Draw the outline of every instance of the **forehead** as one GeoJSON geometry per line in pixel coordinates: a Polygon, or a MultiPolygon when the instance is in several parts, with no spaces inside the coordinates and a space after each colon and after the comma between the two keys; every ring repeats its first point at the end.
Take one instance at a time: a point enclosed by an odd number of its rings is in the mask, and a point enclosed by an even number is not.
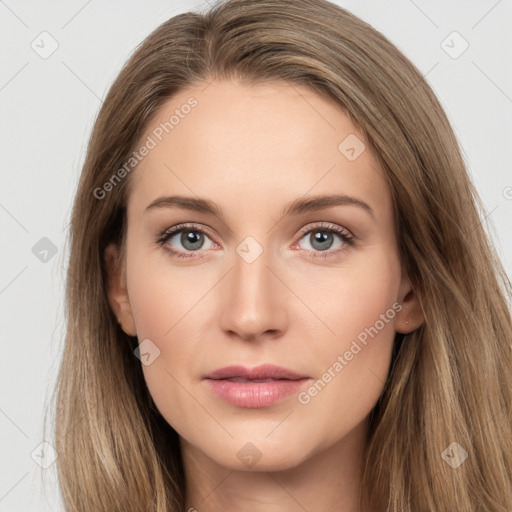
{"type": "Polygon", "coordinates": [[[390,208],[390,193],[378,160],[368,141],[336,102],[304,86],[282,82],[248,85],[232,81],[215,81],[185,89],[166,101],[153,118],[140,139],[140,146],[145,143],[151,147],[132,173],[132,188],[129,199],[129,208],[141,211],[156,197],[168,194],[206,197],[239,211],[265,207],[280,209],[284,203],[305,195],[341,193],[363,197],[378,209],[390,208]]]}

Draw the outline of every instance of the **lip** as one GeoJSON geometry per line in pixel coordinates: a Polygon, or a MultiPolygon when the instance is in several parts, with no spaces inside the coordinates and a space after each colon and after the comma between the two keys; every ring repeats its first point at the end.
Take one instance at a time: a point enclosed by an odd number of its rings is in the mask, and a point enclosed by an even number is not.
{"type": "Polygon", "coordinates": [[[243,366],[230,366],[218,369],[203,377],[212,392],[225,401],[235,406],[249,408],[258,408],[270,406],[299,391],[310,378],[288,369],[270,364],[264,364],[250,369],[243,366]]]}

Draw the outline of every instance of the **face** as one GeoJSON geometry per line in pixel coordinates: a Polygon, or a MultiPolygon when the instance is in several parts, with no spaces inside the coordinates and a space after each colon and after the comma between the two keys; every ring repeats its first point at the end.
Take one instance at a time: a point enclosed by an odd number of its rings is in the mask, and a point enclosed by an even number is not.
{"type": "Polygon", "coordinates": [[[369,414],[381,394],[388,373],[395,331],[404,332],[403,320],[409,284],[401,269],[395,234],[390,190],[370,143],[335,103],[307,88],[282,82],[253,86],[219,80],[183,91],[164,104],[140,140],[150,148],[132,174],[127,208],[128,226],[126,242],[125,281],[110,290],[109,298],[125,332],[138,335],[146,384],[161,414],[188,445],[216,463],[228,468],[283,469],[293,467],[366,428],[369,414]],[[319,196],[337,196],[330,200],[319,200],[319,196]]]}

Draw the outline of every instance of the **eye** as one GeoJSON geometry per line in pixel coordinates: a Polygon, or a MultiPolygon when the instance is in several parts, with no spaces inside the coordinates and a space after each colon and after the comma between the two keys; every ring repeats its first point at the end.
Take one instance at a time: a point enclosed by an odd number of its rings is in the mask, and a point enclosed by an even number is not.
{"type": "MultiPolygon", "coordinates": [[[[156,242],[162,246],[174,257],[185,258],[202,257],[201,252],[208,249],[220,247],[212,241],[206,230],[198,225],[192,224],[180,224],[162,232],[156,242]],[[209,240],[211,242],[205,246],[205,240],[209,240]],[[174,248],[176,244],[182,247],[174,248]]],[[[311,228],[301,230],[301,237],[297,243],[293,246],[294,249],[300,241],[304,239],[310,244],[311,249],[305,248],[313,257],[319,257],[324,258],[336,255],[350,247],[355,245],[355,237],[347,230],[337,225],[326,223],[321,223],[311,228]],[[337,248],[330,250],[337,239],[338,238],[337,248]]]]}
{"type": "Polygon", "coordinates": [[[195,257],[197,255],[188,255],[187,252],[197,252],[202,249],[207,249],[212,248],[212,245],[218,246],[212,242],[205,230],[198,226],[189,224],[187,225],[181,224],[165,231],[161,234],[157,241],[161,245],[166,245],[166,250],[174,256],[185,258],[195,257]],[[204,246],[205,239],[209,239],[211,243],[205,247],[204,246]],[[170,246],[176,244],[182,245],[176,250],[170,246]]]}
{"type": "Polygon", "coordinates": [[[302,231],[302,236],[299,241],[306,240],[312,249],[305,248],[315,257],[325,258],[331,256],[336,255],[350,247],[355,245],[354,236],[347,230],[339,226],[327,223],[321,223],[312,228],[310,227],[306,231],[302,231]],[[330,250],[336,242],[337,237],[338,241],[335,250],[330,250]]]}

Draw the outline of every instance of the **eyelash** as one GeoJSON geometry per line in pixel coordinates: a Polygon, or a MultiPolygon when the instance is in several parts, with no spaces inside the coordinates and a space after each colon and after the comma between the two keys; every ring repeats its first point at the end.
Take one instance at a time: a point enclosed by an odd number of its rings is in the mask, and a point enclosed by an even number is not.
{"type": "MultiPolygon", "coordinates": [[[[313,254],[313,258],[320,258],[324,259],[338,254],[355,245],[355,236],[351,234],[345,229],[329,223],[322,222],[301,232],[297,242],[299,242],[306,235],[316,231],[332,233],[338,235],[344,243],[345,247],[336,250],[316,251],[307,251],[313,254]]],[[[160,234],[157,240],[158,245],[162,246],[175,235],[184,231],[199,232],[211,238],[208,232],[196,224],[191,223],[189,224],[180,224],[165,230],[160,234]]],[[[187,255],[182,251],[176,250],[166,246],[165,250],[169,253],[171,257],[176,257],[184,259],[202,257],[204,256],[187,255]]],[[[200,251],[187,251],[193,254],[200,251]]]]}

